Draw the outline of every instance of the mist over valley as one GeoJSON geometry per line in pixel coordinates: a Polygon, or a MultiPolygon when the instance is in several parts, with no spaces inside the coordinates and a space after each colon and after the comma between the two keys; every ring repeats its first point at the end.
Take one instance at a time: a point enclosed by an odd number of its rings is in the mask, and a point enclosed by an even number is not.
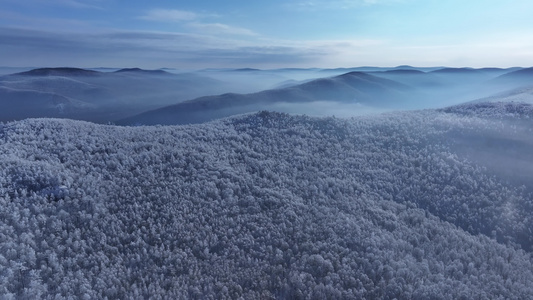
{"type": "Polygon", "coordinates": [[[418,68],[406,66],[392,68],[304,69],[209,69],[194,71],[182,71],[170,69],[146,70],[137,68],[117,69],[42,68],[0,76],[1,107],[0,120],[8,121],[34,117],[50,117],[69,118],[102,123],[114,123],[124,125],[188,124],[199,123],[243,113],[267,110],[323,116],[334,115],[351,116],[378,112],[446,107],[464,102],[507,94],[528,88],[533,75],[528,68],[510,68],[506,69],[490,68],[418,68]]]}
{"type": "Polygon", "coordinates": [[[459,0],[362,0],[182,1],[0,0],[0,299],[368,299],[401,300],[533,299],[533,21],[533,1],[459,0]]]}
{"type": "Polygon", "coordinates": [[[276,298],[389,299],[526,298],[533,293],[530,283],[533,279],[533,186],[532,125],[533,115],[530,69],[418,68],[403,66],[394,68],[306,69],[211,69],[183,72],[176,70],[44,68],[0,76],[0,184],[1,220],[0,263],[3,269],[0,293],[15,298],[85,297],[90,298],[276,298]]]}

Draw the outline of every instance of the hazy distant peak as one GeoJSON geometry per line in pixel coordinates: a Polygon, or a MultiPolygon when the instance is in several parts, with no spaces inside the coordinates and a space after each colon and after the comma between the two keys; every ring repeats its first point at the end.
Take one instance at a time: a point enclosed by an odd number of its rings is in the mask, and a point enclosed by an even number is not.
{"type": "Polygon", "coordinates": [[[350,81],[350,79],[354,79],[361,80],[368,82],[370,82],[387,85],[387,88],[392,88],[402,90],[407,90],[411,89],[411,87],[396,81],[376,76],[364,72],[354,71],[334,77],[332,78],[336,78],[350,81]]]}
{"type": "Polygon", "coordinates": [[[415,69],[394,69],[396,70],[391,70],[385,71],[382,73],[397,74],[425,74],[425,72],[415,69]]]}
{"type": "Polygon", "coordinates": [[[41,68],[35,69],[25,72],[17,73],[13,75],[34,76],[95,76],[100,75],[100,72],[89,70],[79,68],[61,67],[59,68],[41,68]]]}
{"type": "Polygon", "coordinates": [[[150,74],[172,74],[168,72],[160,69],[158,70],[146,70],[139,68],[125,68],[116,71],[113,73],[131,73],[150,74]]]}
{"type": "Polygon", "coordinates": [[[401,66],[394,67],[394,69],[399,70],[416,70],[416,68],[412,66],[408,65],[399,65],[401,66]]]}
{"type": "Polygon", "coordinates": [[[481,68],[477,70],[482,71],[491,72],[496,71],[502,71],[507,69],[498,68],[494,67],[484,67],[486,68],[481,68]]]}
{"type": "Polygon", "coordinates": [[[497,77],[492,80],[490,84],[499,85],[507,85],[505,86],[512,85],[507,88],[515,87],[515,88],[523,86],[528,86],[533,84],[533,67],[529,68],[525,68],[514,71],[508,72],[497,77]]]}
{"type": "Polygon", "coordinates": [[[533,74],[533,67],[529,67],[531,68],[526,68],[510,72],[499,77],[511,77],[528,76],[532,76],[533,74]]]}
{"type": "Polygon", "coordinates": [[[364,72],[358,71],[352,71],[350,72],[336,76],[336,77],[340,78],[347,77],[355,77],[370,78],[374,77],[374,76],[364,72]]]}
{"type": "Polygon", "coordinates": [[[248,68],[242,68],[238,69],[234,69],[233,71],[238,72],[252,72],[261,71],[260,69],[248,68]]]}
{"type": "Polygon", "coordinates": [[[476,69],[470,68],[444,68],[442,69],[437,70],[430,72],[433,73],[438,73],[457,74],[466,74],[479,73],[480,71],[476,69]]]}

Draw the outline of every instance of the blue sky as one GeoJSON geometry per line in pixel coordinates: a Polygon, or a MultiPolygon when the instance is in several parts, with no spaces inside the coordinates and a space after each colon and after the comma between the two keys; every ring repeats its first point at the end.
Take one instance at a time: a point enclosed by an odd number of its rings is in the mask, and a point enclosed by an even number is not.
{"type": "Polygon", "coordinates": [[[489,66],[504,67],[533,65],[533,1],[457,0],[259,0],[156,1],[135,0],[0,0],[0,66],[42,67],[46,66],[171,68],[196,69],[215,67],[252,67],[256,68],[311,67],[393,66],[405,64],[420,66],[465,66],[478,67],[489,66]]]}

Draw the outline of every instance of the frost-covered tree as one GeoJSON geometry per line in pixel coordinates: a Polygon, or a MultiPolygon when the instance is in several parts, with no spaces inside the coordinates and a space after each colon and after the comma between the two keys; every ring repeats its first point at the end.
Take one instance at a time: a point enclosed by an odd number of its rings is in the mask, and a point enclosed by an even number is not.
{"type": "Polygon", "coordinates": [[[530,107],[522,106],[511,114],[496,104],[491,107],[463,107],[440,111],[417,111],[351,119],[315,118],[266,112],[236,117],[202,125],[128,128],[54,119],[33,119],[0,125],[0,293],[3,297],[22,298],[195,298],[364,299],[470,299],[474,298],[525,299],[532,295],[533,268],[531,256],[533,237],[531,186],[523,186],[464,154],[464,138],[491,133],[493,137],[505,134],[528,143],[532,142],[526,133],[531,127],[530,107]]]}

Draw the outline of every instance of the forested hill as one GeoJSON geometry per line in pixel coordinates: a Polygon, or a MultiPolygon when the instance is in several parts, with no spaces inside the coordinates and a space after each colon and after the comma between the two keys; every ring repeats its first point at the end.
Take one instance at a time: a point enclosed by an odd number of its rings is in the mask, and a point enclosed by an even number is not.
{"type": "Polygon", "coordinates": [[[508,112],[508,104],[493,103],[487,106],[467,106],[438,111],[429,110],[350,119],[318,118],[263,112],[198,125],[155,127],[120,127],[57,119],[32,119],[0,125],[0,293],[6,297],[29,298],[77,297],[91,299],[113,298],[244,299],[527,299],[533,295],[533,269],[532,252],[533,204],[529,186],[521,186],[519,178],[507,177],[486,161],[473,159],[468,149],[499,157],[512,156],[522,158],[522,166],[532,163],[526,153],[514,153],[482,142],[484,137],[529,145],[531,141],[531,105],[508,112]]]}

